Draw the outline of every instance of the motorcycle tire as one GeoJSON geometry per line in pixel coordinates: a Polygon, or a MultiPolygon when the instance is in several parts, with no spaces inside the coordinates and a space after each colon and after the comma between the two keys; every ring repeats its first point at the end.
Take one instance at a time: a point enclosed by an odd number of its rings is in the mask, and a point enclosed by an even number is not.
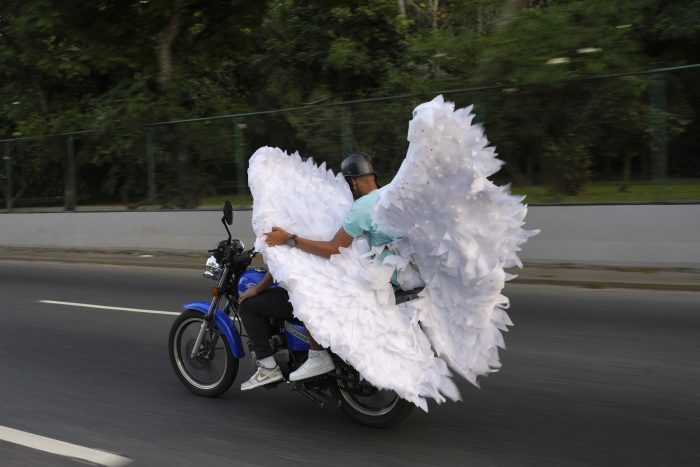
{"type": "Polygon", "coordinates": [[[356,422],[365,426],[377,428],[389,428],[403,421],[410,413],[415,405],[401,398],[394,391],[376,391],[384,396],[380,399],[372,396],[368,397],[363,396],[345,389],[339,383],[340,406],[342,411],[349,416],[356,422]]]}
{"type": "Polygon", "coordinates": [[[200,396],[211,397],[216,397],[228,390],[233,383],[237,375],[239,364],[238,359],[234,358],[229,344],[225,338],[216,332],[212,338],[206,335],[199,355],[194,358],[191,357],[191,351],[204,318],[203,314],[195,311],[187,310],[177,317],[171,328],[169,338],[169,355],[172,366],[180,381],[192,392],[200,396]],[[209,352],[214,345],[213,353],[209,352]]]}

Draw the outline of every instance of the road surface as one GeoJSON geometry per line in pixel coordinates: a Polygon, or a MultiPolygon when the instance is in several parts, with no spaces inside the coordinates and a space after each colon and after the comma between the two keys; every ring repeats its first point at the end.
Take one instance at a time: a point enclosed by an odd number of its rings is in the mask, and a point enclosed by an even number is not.
{"type": "Polygon", "coordinates": [[[503,369],[483,380],[480,390],[460,380],[463,402],[432,405],[428,414],[415,410],[404,423],[390,430],[369,429],[355,424],[334,406],[321,409],[286,386],[242,392],[237,388],[253,371],[248,359],[243,361],[234,387],[218,399],[199,398],[186,391],[173,373],[167,355],[168,330],[175,316],[41,303],[46,300],[149,310],[177,312],[185,301],[206,300],[210,284],[197,271],[161,268],[0,261],[0,466],[40,466],[123,465],[143,466],[240,465],[462,465],[477,466],[612,465],[700,465],[700,293],[511,285],[504,290],[513,303],[509,313],[516,325],[506,336],[507,350],[502,352],[503,369]],[[53,454],[51,442],[66,443],[89,454],[53,454]],[[10,442],[8,433],[23,433],[35,444],[10,442]]]}

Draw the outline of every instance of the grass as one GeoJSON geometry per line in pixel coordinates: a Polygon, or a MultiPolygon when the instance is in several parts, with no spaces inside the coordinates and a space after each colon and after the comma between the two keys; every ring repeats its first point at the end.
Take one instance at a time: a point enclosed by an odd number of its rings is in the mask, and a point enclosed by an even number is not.
{"type": "Polygon", "coordinates": [[[586,185],[581,192],[575,195],[554,197],[547,186],[514,186],[512,190],[514,194],[526,195],[526,204],[578,204],[668,202],[700,202],[700,179],[675,179],[669,180],[663,185],[658,185],[651,182],[632,182],[626,191],[620,191],[620,182],[593,182],[586,185]]]}
{"type": "Polygon", "coordinates": [[[200,203],[200,207],[215,208],[221,208],[226,200],[230,201],[234,208],[239,207],[252,207],[253,200],[251,196],[231,195],[230,196],[224,195],[219,195],[221,196],[206,197],[202,199],[200,203]]]}
{"type": "MultiPolygon", "coordinates": [[[[696,179],[670,179],[663,185],[659,186],[650,182],[633,182],[625,192],[619,190],[619,182],[592,182],[586,185],[582,191],[574,196],[564,196],[558,197],[553,196],[548,187],[540,185],[520,186],[511,187],[513,194],[526,196],[525,203],[532,205],[584,204],[665,203],[700,203],[700,178],[696,179]]],[[[220,195],[202,198],[199,208],[220,210],[226,200],[230,201],[235,209],[248,208],[252,207],[252,197],[248,195],[220,195]]],[[[79,204],[78,210],[96,210],[101,211],[122,210],[128,207],[118,204],[103,204],[99,205],[79,204]]],[[[49,206],[15,207],[16,211],[33,211],[40,212],[46,209],[50,211],[63,211],[61,204],[52,204],[49,206]]],[[[177,209],[174,205],[163,205],[151,206],[150,209],[177,209]]]]}
{"type": "MultiPolygon", "coordinates": [[[[676,179],[667,181],[664,185],[658,186],[651,182],[633,182],[626,191],[620,191],[620,182],[595,182],[587,184],[581,192],[573,196],[562,196],[558,198],[552,195],[548,187],[539,185],[525,186],[514,186],[512,190],[513,194],[526,195],[525,203],[533,205],[538,204],[584,204],[617,203],[692,202],[700,202],[700,179],[676,179]]],[[[201,203],[201,207],[221,208],[225,200],[229,200],[235,207],[243,206],[248,207],[252,206],[252,197],[248,196],[233,195],[229,196],[222,195],[204,198],[201,203]]]]}

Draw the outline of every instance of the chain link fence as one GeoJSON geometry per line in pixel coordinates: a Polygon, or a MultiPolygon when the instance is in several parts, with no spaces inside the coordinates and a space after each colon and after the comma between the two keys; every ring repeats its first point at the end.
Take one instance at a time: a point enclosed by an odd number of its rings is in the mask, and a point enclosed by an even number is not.
{"type": "MultiPolygon", "coordinates": [[[[236,205],[251,205],[247,182],[247,159],[260,146],[277,146],[327,164],[336,171],[344,155],[352,151],[365,151],[374,157],[381,184],[389,182],[400,166],[408,146],[405,133],[414,107],[439,93],[385,97],[347,102],[327,102],[309,106],[96,131],[90,130],[38,137],[24,137],[1,140],[3,160],[0,175],[0,189],[5,210],[39,210],[164,209],[218,206],[222,199],[232,199],[236,205]]],[[[506,164],[493,180],[498,184],[511,183],[514,192],[527,195],[529,204],[700,202],[700,64],[691,66],[557,82],[442,91],[446,100],[454,101],[459,107],[474,104],[477,121],[485,125],[487,135],[506,164]]]]}

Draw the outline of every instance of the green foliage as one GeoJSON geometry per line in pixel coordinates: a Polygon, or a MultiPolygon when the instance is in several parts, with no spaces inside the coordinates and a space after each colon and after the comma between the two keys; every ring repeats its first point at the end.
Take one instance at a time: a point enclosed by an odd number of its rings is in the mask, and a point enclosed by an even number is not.
{"type": "MultiPolygon", "coordinates": [[[[526,196],[526,202],[531,205],[536,204],[550,204],[569,203],[573,204],[624,203],[650,203],[662,201],[669,202],[698,202],[700,198],[700,183],[695,179],[672,179],[663,184],[654,183],[647,181],[633,181],[625,192],[619,192],[619,185],[615,182],[590,182],[575,195],[553,195],[550,187],[545,185],[521,185],[513,188],[513,193],[526,196]]],[[[221,205],[223,201],[217,204],[221,205]]]]}
{"type": "Polygon", "coordinates": [[[685,64],[700,63],[700,50],[697,46],[700,42],[700,3],[696,0],[677,0],[665,2],[650,0],[645,0],[640,2],[641,21],[638,26],[638,32],[646,46],[648,53],[657,60],[667,63],[685,64]]]}
{"type": "Polygon", "coordinates": [[[544,174],[552,193],[556,198],[565,195],[576,195],[586,183],[590,174],[591,158],[585,145],[572,136],[565,139],[556,141],[550,141],[545,145],[543,157],[544,174]]]}
{"type": "MultiPolygon", "coordinates": [[[[150,122],[220,114],[248,108],[245,93],[236,79],[237,62],[252,49],[251,28],[258,23],[265,8],[264,1],[180,2],[163,0],[112,2],[99,0],[54,2],[38,1],[4,1],[0,14],[0,57],[16,65],[0,75],[0,102],[5,103],[5,136],[49,134],[84,129],[98,130],[97,136],[83,136],[77,146],[77,161],[89,172],[104,179],[99,190],[108,195],[114,194],[119,186],[123,199],[129,199],[127,187],[142,185],[143,180],[136,181],[133,174],[144,165],[143,134],[139,131],[113,133],[107,129],[150,122]],[[171,42],[165,39],[172,24],[171,42]]],[[[196,161],[208,157],[188,131],[171,125],[156,142],[155,153],[170,154],[170,161],[161,161],[160,172],[164,194],[173,192],[180,206],[194,206],[205,184],[190,179],[196,161]],[[170,191],[168,187],[179,184],[182,189],[170,191]]],[[[62,147],[41,155],[59,161],[66,156],[62,147]]],[[[141,196],[144,190],[134,190],[134,195],[141,196]]]]}
{"type": "Polygon", "coordinates": [[[550,82],[573,78],[607,73],[626,72],[644,69],[651,62],[643,51],[643,43],[638,39],[634,25],[641,21],[638,0],[620,0],[612,2],[605,0],[580,0],[576,1],[552,1],[547,9],[527,9],[509,25],[484,38],[481,62],[480,79],[507,84],[513,83],[550,82]]]}
{"type": "Polygon", "coordinates": [[[286,106],[318,101],[325,98],[348,99],[365,96],[385,87],[387,74],[399,65],[405,49],[405,35],[396,17],[395,2],[388,0],[368,2],[344,1],[329,7],[320,3],[287,1],[273,2],[256,37],[263,46],[255,57],[260,75],[267,80],[266,92],[273,100],[272,104],[286,106]]]}
{"type": "MultiPolygon", "coordinates": [[[[629,184],[632,170],[648,178],[652,156],[650,135],[652,125],[665,125],[669,136],[681,134],[686,121],[694,120],[693,111],[687,107],[660,110],[650,108],[651,81],[646,77],[627,77],[603,80],[575,80],[591,76],[643,70],[659,64],[656,57],[649,54],[650,44],[663,39],[643,27],[652,20],[652,15],[673,16],[676,8],[655,0],[623,0],[612,2],[600,0],[547,1],[548,7],[527,9],[509,24],[483,38],[478,80],[506,85],[536,83],[534,87],[525,89],[513,87],[485,99],[487,108],[497,107],[487,120],[489,133],[501,150],[501,154],[508,163],[505,170],[518,182],[548,182],[557,194],[572,194],[581,189],[589,167],[602,179],[619,178],[621,190],[629,184]],[[551,179],[560,170],[562,180],[551,179]],[[581,145],[570,146],[573,139],[581,145]],[[568,173],[578,171],[578,177],[568,173]],[[571,163],[571,170],[564,168],[571,163]]],[[[675,91],[686,97],[697,84],[675,91]]],[[[682,159],[681,155],[672,154],[673,158],[682,159]]]]}
{"type": "MultiPolygon", "coordinates": [[[[406,151],[405,124],[414,105],[440,90],[499,84],[506,89],[451,95],[460,105],[476,103],[476,113],[507,163],[501,176],[518,184],[546,184],[557,197],[584,191],[589,180],[613,180],[622,191],[632,186],[632,178],[649,178],[654,170],[652,143],[662,125],[667,136],[668,172],[675,176],[700,176],[700,119],[697,114],[700,95],[697,73],[675,74],[666,78],[667,108],[659,110],[650,104],[658,83],[648,76],[576,81],[589,76],[700,62],[700,3],[695,0],[548,0],[523,2],[500,0],[125,0],[120,2],[101,0],[3,0],[0,9],[0,111],[0,137],[39,136],[79,130],[95,131],[74,137],[81,196],[87,201],[146,202],[148,156],[155,162],[158,204],[194,207],[202,196],[213,196],[218,188],[240,192],[245,178],[245,160],[257,146],[272,144],[336,164],[347,150],[363,150],[375,155],[382,180],[390,179],[406,151]],[[416,93],[423,95],[389,101],[317,108],[234,120],[205,120],[212,116],[318,104],[332,104],[361,98],[416,93]],[[143,127],[146,123],[202,118],[198,123],[143,127]]],[[[55,137],[13,144],[15,192],[39,198],[62,196],[67,147],[65,138],[55,137]]]]}

